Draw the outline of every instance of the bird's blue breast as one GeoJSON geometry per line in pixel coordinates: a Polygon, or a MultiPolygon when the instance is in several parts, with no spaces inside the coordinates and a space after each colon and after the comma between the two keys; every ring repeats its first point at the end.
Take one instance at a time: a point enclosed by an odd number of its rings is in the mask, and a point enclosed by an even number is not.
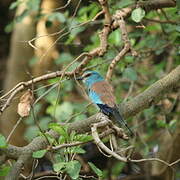
{"type": "Polygon", "coordinates": [[[93,103],[98,104],[103,104],[103,102],[102,102],[99,94],[98,94],[94,91],[90,89],[89,90],[89,96],[93,103]]]}

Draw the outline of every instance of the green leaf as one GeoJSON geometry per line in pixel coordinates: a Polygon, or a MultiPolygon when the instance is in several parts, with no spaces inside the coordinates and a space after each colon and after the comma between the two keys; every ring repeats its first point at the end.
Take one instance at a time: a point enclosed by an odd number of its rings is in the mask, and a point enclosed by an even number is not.
{"type": "Polygon", "coordinates": [[[109,35],[108,40],[108,42],[112,45],[120,46],[122,43],[121,38],[121,34],[119,29],[118,29],[114,31],[109,35]]]}
{"type": "Polygon", "coordinates": [[[17,16],[15,20],[17,21],[15,22],[19,22],[18,23],[22,21],[25,17],[29,15],[29,11],[30,10],[26,9],[18,16],[17,16]]]}
{"type": "Polygon", "coordinates": [[[103,172],[92,163],[90,162],[88,162],[88,163],[91,168],[98,176],[98,177],[102,177],[103,176],[103,172]]]}
{"type": "Polygon", "coordinates": [[[73,130],[70,134],[70,141],[74,141],[76,134],[77,133],[73,130]]]}
{"type": "Polygon", "coordinates": [[[2,166],[4,167],[0,167],[0,176],[7,176],[8,172],[9,174],[10,168],[9,166],[2,166]]]}
{"type": "Polygon", "coordinates": [[[58,140],[59,145],[60,144],[62,144],[66,143],[66,138],[64,136],[60,136],[58,140]]]}
{"type": "Polygon", "coordinates": [[[77,34],[83,31],[84,31],[85,27],[83,26],[79,26],[78,27],[79,23],[77,20],[73,19],[73,21],[70,19],[68,19],[68,28],[71,32],[70,31],[70,36],[74,37],[75,38],[77,34]]]}
{"type": "Polygon", "coordinates": [[[70,153],[84,154],[86,151],[80,147],[76,146],[74,147],[70,147],[68,148],[70,153]]]}
{"type": "Polygon", "coordinates": [[[66,171],[72,179],[77,179],[79,177],[79,173],[81,168],[81,165],[78,161],[74,160],[75,161],[71,161],[67,163],[66,167],[66,171]]]}
{"type": "Polygon", "coordinates": [[[57,145],[56,139],[54,137],[47,133],[42,133],[40,131],[38,135],[43,137],[47,136],[46,137],[48,141],[51,145],[54,144],[52,145],[57,145]]]}
{"type": "Polygon", "coordinates": [[[126,68],[123,74],[123,76],[133,81],[137,80],[137,75],[136,71],[132,68],[126,68]]]}
{"type": "MultiPolygon", "coordinates": [[[[54,156],[54,162],[61,162],[61,163],[64,162],[65,164],[66,158],[63,153],[59,154],[55,153],[54,156]]],[[[55,164],[57,163],[53,163],[55,164]]]]}
{"type": "Polygon", "coordinates": [[[60,57],[58,59],[57,58],[55,62],[57,65],[71,62],[73,58],[71,54],[69,53],[61,53],[60,57]]]}
{"type": "Polygon", "coordinates": [[[39,131],[38,127],[34,125],[32,125],[29,127],[28,128],[25,133],[25,135],[24,135],[26,139],[30,141],[38,135],[39,131]]]}
{"type": "Polygon", "coordinates": [[[144,110],[143,112],[145,116],[146,119],[149,119],[153,117],[154,111],[154,107],[152,106],[149,108],[144,110]]]}
{"type": "Polygon", "coordinates": [[[62,23],[66,22],[66,18],[65,18],[64,14],[63,14],[59,12],[55,12],[53,13],[50,15],[49,15],[47,19],[50,21],[52,21],[56,20],[62,23]]]}
{"type": "Polygon", "coordinates": [[[128,6],[135,3],[134,2],[133,0],[120,0],[122,1],[118,2],[116,6],[120,9],[121,8],[127,7],[128,6]]]}
{"type": "Polygon", "coordinates": [[[80,62],[76,62],[72,64],[67,70],[71,72],[72,71],[79,66],[80,62]]]}
{"type": "Polygon", "coordinates": [[[74,121],[78,121],[86,119],[88,117],[84,114],[81,114],[77,116],[74,118],[74,121]]]}
{"type": "Polygon", "coordinates": [[[41,0],[28,0],[27,5],[30,10],[37,11],[39,10],[41,0]]]}
{"type": "Polygon", "coordinates": [[[17,6],[22,2],[18,0],[16,1],[11,3],[11,4],[9,8],[11,10],[17,8],[17,6]]]}
{"type": "Polygon", "coordinates": [[[123,169],[125,167],[126,163],[121,162],[117,161],[117,163],[115,163],[112,169],[112,174],[116,176],[120,175],[119,174],[123,169]]]}
{"type": "Polygon", "coordinates": [[[13,29],[14,25],[14,21],[11,22],[5,26],[5,29],[4,29],[6,33],[10,33],[13,29]]]}
{"type": "Polygon", "coordinates": [[[176,28],[175,28],[177,32],[180,32],[180,25],[176,25],[176,28]]]}
{"type": "Polygon", "coordinates": [[[178,0],[176,1],[177,5],[178,15],[180,15],[180,1],[178,0]]]}
{"type": "Polygon", "coordinates": [[[68,129],[64,129],[66,128],[60,125],[61,124],[54,123],[50,123],[49,126],[49,128],[55,131],[66,138],[67,140],[69,137],[67,130],[68,129]]]}
{"type": "Polygon", "coordinates": [[[173,119],[175,120],[171,120],[168,126],[171,127],[175,126],[177,122],[177,120],[173,119]]]}
{"type": "Polygon", "coordinates": [[[92,2],[89,6],[81,7],[78,12],[78,21],[82,22],[87,21],[93,18],[98,12],[99,10],[100,12],[100,7],[96,4],[98,3],[94,3],[92,2]]]}
{"type": "Polygon", "coordinates": [[[55,172],[60,172],[64,167],[65,169],[66,163],[67,162],[61,162],[53,164],[53,168],[55,172]]]}
{"type": "Polygon", "coordinates": [[[134,61],[134,57],[132,56],[125,56],[124,60],[126,61],[124,62],[131,63],[134,61]]]}
{"type": "Polygon", "coordinates": [[[6,140],[4,136],[0,134],[0,148],[6,148],[7,146],[6,140]]]}
{"type": "Polygon", "coordinates": [[[32,153],[34,154],[32,155],[34,159],[35,158],[42,158],[45,154],[47,151],[48,150],[40,150],[32,153]]]}
{"type": "Polygon", "coordinates": [[[70,117],[73,113],[74,109],[73,105],[69,102],[64,102],[61,104],[56,106],[52,106],[54,105],[48,107],[47,109],[47,113],[51,115],[53,118],[54,116],[54,111],[55,113],[55,117],[56,119],[60,119],[62,123],[62,121],[64,121],[70,117]]]}
{"type": "Polygon", "coordinates": [[[52,120],[50,117],[46,116],[43,117],[38,120],[40,121],[39,125],[43,131],[48,129],[48,124],[53,121],[52,120]]]}
{"type": "Polygon", "coordinates": [[[131,16],[132,20],[136,22],[140,22],[143,18],[145,16],[145,12],[142,8],[138,8],[136,9],[135,9],[132,11],[131,16]]]}
{"type": "Polygon", "coordinates": [[[160,120],[160,119],[156,121],[157,126],[160,127],[166,127],[166,122],[164,120],[160,120]]]}
{"type": "Polygon", "coordinates": [[[91,135],[83,134],[77,134],[74,139],[75,141],[86,142],[92,140],[92,136],[91,135]]]}

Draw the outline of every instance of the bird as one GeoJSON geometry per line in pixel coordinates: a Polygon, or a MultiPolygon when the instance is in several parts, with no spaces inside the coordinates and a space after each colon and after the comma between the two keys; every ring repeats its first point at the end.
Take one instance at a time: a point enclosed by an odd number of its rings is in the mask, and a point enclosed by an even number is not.
{"type": "Polygon", "coordinates": [[[123,118],[118,109],[118,106],[117,106],[115,97],[113,93],[113,87],[105,80],[103,76],[101,76],[99,72],[88,70],[90,71],[85,71],[81,77],[75,78],[78,80],[82,80],[88,90],[88,95],[91,101],[98,106],[101,112],[109,117],[114,117],[114,118],[118,124],[123,125],[129,132],[130,136],[133,136],[134,134],[130,128],[128,126],[126,122],[123,118]]]}

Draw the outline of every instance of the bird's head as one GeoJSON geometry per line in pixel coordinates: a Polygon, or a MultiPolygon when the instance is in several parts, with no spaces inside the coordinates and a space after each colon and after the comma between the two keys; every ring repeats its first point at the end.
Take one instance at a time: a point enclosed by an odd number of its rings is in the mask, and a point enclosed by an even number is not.
{"type": "Polygon", "coordinates": [[[77,78],[77,80],[82,80],[85,84],[87,87],[91,87],[94,83],[101,81],[105,80],[104,79],[98,72],[94,71],[85,71],[81,77],[77,78]]]}

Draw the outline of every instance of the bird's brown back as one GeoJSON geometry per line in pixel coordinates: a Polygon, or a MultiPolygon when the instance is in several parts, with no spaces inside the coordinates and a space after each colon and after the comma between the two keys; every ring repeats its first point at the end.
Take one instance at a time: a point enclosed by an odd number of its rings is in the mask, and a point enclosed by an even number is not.
{"type": "Polygon", "coordinates": [[[115,96],[113,94],[113,89],[111,85],[106,81],[100,81],[95,83],[94,83],[92,87],[92,90],[96,92],[98,94],[99,94],[101,99],[103,103],[108,105],[110,107],[115,107],[116,103],[115,102],[115,96]]]}

